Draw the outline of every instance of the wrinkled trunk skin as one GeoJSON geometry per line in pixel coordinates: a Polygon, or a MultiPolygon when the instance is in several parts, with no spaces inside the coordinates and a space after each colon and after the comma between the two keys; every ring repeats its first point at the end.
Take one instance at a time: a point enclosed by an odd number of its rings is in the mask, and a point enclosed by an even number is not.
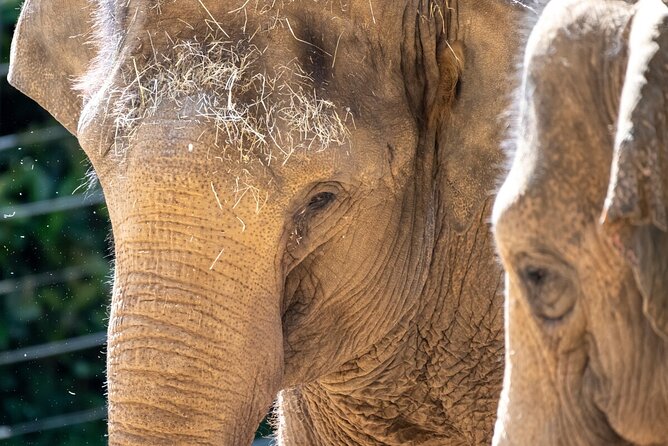
{"type": "MultiPolygon", "coordinates": [[[[283,373],[283,349],[275,256],[248,246],[249,229],[243,232],[237,217],[249,218],[241,212],[221,211],[213,200],[209,178],[169,167],[172,162],[168,157],[129,165],[127,179],[119,178],[105,188],[110,209],[115,241],[116,268],[109,327],[108,362],[109,445],[198,444],[235,445],[250,444],[256,427],[268,409],[280,385],[283,373]],[[145,167],[163,163],[160,169],[150,172],[145,167]]],[[[175,159],[174,166],[185,165],[175,159]]]]}
{"type": "Polygon", "coordinates": [[[109,333],[108,368],[110,444],[249,444],[255,429],[268,407],[279,384],[280,370],[280,336],[267,327],[277,326],[280,321],[258,305],[243,310],[237,306],[239,301],[265,302],[261,295],[232,293],[235,282],[228,287],[230,293],[220,294],[215,305],[202,295],[203,291],[175,277],[166,278],[158,265],[171,262],[162,257],[153,268],[146,268],[141,272],[129,272],[123,267],[124,259],[119,259],[118,276],[113,299],[109,333]],[[234,323],[218,322],[225,314],[236,314],[234,323]],[[211,307],[227,300],[231,304],[216,310],[211,307]],[[160,285],[154,280],[162,275],[160,285]]]}

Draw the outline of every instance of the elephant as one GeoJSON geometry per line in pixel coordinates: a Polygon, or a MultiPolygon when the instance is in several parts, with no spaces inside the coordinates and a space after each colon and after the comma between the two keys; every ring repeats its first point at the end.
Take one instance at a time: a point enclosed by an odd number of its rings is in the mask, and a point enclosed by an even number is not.
{"type": "Polygon", "coordinates": [[[502,171],[504,123],[496,118],[508,105],[517,39],[515,29],[527,7],[517,0],[123,0],[26,0],[12,44],[9,82],[37,101],[78,138],[100,182],[110,214],[115,261],[107,343],[108,444],[250,444],[257,426],[273,405],[279,445],[458,445],[490,442],[503,372],[502,270],[496,259],[489,221],[494,185],[502,171]]]}
{"type": "Polygon", "coordinates": [[[556,0],[549,3],[533,29],[525,49],[515,122],[509,146],[514,152],[512,166],[497,195],[492,211],[493,233],[505,271],[506,368],[492,445],[668,445],[668,294],[668,229],[666,210],[668,203],[668,107],[668,7],[659,0],[641,0],[637,2],[556,0]]]}

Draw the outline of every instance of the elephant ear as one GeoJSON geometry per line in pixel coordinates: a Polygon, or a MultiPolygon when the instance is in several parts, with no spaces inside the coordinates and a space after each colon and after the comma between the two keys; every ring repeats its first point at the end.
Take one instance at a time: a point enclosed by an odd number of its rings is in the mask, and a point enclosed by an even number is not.
{"type": "Polygon", "coordinates": [[[27,0],[23,5],[12,43],[8,79],[9,83],[36,101],[49,112],[72,133],[76,135],[78,121],[82,106],[82,99],[73,86],[73,82],[85,73],[94,56],[94,49],[86,42],[92,38],[92,5],[86,0],[27,0]]]}
{"type": "Polygon", "coordinates": [[[420,173],[426,178],[439,177],[440,194],[447,203],[446,218],[451,228],[460,233],[469,228],[476,212],[489,195],[490,186],[479,179],[490,178],[495,174],[487,171],[493,163],[481,157],[482,148],[474,142],[475,138],[461,138],[452,128],[466,128],[472,135],[477,130],[471,122],[453,122],[452,113],[466,66],[464,42],[458,39],[459,30],[459,5],[457,1],[451,2],[440,0],[419,0],[417,11],[406,7],[404,21],[406,27],[404,47],[402,66],[407,83],[408,96],[416,115],[420,117],[419,125],[423,126],[421,147],[434,148],[439,152],[437,159],[432,159],[430,152],[421,153],[427,163],[438,165],[438,172],[420,173]],[[407,15],[416,11],[416,18],[407,15]]]}
{"type": "Polygon", "coordinates": [[[621,97],[609,185],[602,216],[602,223],[622,250],[632,266],[637,286],[643,297],[643,310],[655,331],[668,340],[668,233],[668,122],[668,8],[659,0],[642,0],[637,3],[629,34],[628,63],[621,97]]]}

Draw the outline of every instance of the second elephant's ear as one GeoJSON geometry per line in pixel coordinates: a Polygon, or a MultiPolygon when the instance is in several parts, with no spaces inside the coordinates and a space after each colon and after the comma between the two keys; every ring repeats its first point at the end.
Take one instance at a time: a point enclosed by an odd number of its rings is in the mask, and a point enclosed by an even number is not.
{"type": "Polygon", "coordinates": [[[605,229],[612,229],[633,268],[637,285],[644,299],[643,306],[645,314],[655,331],[668,339],[668,204],[668,8],[659,0],[640,0],[635,6],[636,10],[631,24],[628,47],[628,63],[621,98],[609,185],[602,216],[602,223],[605,229]]]}
{"type": "Polygon", "coordinates": [[[8,79],[9,83],[36,101],[48,111],[71,132],[76,135],[77,125],[82,106],[82,99],[73,86],[74,81],[86,72],[94,56],[94,50],[88,42],[92,39],[92,4],[86,0],[27,0],[23,5],[12,43],[8,79]]]}

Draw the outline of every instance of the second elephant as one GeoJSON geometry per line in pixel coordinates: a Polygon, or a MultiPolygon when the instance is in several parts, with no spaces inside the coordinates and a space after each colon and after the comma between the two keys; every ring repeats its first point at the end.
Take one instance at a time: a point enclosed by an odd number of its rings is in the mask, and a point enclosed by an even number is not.
{"type": "Polygon", "coordinates": [[[493,445],[500,446],[537,444],[546,446],[668,445],[668,220],[668,8],[660,0],[642,0],[638,2],[561,0],[550,2],[528,40],[524,64],[514,162],[496,200],[494,210],[494,232],[506,272],[507,366],[493,445]]]}

